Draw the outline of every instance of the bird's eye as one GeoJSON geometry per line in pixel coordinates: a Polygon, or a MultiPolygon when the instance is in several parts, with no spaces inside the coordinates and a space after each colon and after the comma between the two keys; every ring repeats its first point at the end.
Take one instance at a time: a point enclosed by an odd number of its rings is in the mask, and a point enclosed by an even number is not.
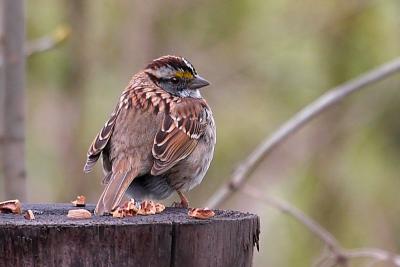
{"type": "Polygon", "coordinates": [[[169,80],[174,84],[178,84],[179,80],[177,79],[179,78],[173,77],[169,80]]]}

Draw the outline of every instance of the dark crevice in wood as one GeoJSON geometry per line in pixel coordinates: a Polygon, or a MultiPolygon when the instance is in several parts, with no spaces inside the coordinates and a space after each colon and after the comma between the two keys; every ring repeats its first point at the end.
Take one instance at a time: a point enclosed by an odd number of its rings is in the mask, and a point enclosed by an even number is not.
{"type": "Polygon", "coordinates": [[[174,253],[176,245],[176,241],[175,230],[176,230],[175,223],[172,224],[171,235],[171,247],[170,254],[170,267],[175,267],[175,264],[174,253]]]}
{"type": "Polygon", "coordinates": [[[254,246],[258,249],[256,250],[259,251],[259,244],[260,228],[260,219],[261,218],[257,217],[257,221],[254,223],[256,224],[254,228],[257,230],[255,231],[257,232],[253,233],[253,248],[254,246]]]}

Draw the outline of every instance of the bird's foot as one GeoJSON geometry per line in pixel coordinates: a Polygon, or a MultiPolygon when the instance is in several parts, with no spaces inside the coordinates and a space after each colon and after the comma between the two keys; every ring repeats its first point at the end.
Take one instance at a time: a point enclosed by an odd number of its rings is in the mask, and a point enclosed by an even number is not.
{"type": "Polygon", "coordinates": [[[185,208],[189,208],[189,202],[185,195],[182,192],[178,191],[177,192],[179,196],[181,201],[179,202],[174,202],[172,205],[172,207],[185,208]]]}
{"type": "Polygon", "coordinates": [[[187,208],[189,207],[189,203],[175,202],[173,202],[171,206],[171,207],[180,208],[187,208]]]}

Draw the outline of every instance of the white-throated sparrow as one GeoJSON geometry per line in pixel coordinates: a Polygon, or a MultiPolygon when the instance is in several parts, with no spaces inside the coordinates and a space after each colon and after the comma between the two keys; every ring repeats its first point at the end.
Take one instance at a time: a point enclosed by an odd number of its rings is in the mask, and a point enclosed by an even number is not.
{"type": "Polygon", "coordinates": [[[100,215],[110,212],[118,207],[125,193],[130,197],[140,200],[145,199],[165,199],[175,191],[179,194],[182,207],[188,207],[188,201],[182,192],[190,190],[201,182],[212,160],[216,138],[215,125],[211,110],[199,92],[199,88],[209,85],[207,81],[198,75],[192,64],[182,57],[172,56],[165,56],[154,60],[142,71],[134,75],[129,84],[122,94],[118,104],[108,120],[91,145],[87,154],[87,159],[84,169],[85,173],[91,171],[98,158],[102,155],[104,175],[103,181],[106,186],[97,204],[95,213],[100,215]]]}

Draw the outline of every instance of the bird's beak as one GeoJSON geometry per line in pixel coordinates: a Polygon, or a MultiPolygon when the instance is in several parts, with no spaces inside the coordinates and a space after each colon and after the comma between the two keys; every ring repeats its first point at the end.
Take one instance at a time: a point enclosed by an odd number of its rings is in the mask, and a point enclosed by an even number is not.
{"type": "Polygon", "coordinates": [[[205,79],[198,75],[196,75],[194,79],[189,83],[189,88],[192,89],[192,90],[201,88],[209,85],[210,83],[205,79]]]}

